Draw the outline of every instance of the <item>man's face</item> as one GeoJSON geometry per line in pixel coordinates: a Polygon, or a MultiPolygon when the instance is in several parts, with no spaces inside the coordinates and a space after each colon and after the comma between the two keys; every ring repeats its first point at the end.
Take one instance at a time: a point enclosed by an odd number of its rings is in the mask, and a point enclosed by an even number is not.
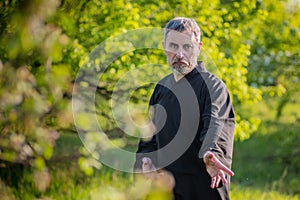
{"type": "Polygon", "coordinates": [[[187,31],[180,32],[173,30],[171,30],[167,35],[167,37],[163,43],[164,49],[167,59],[168,64],[172,67],[172,69],[184,75],[189,73],[196,66],[197,62],[197,57],[199,56],[201,45],[201,43],[197,41],[193,33],[191,33],[187,31]]]}

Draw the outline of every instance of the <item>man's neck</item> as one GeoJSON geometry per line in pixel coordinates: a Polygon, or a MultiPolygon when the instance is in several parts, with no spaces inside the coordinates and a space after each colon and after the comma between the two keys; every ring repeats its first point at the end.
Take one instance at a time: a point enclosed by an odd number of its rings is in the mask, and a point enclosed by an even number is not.
{"type": "MultiPolygon", "coordinates": [[[[185,75],[177,71],[176,69],[172,68],[173,75],[176,82],[177,82],[186,75],[185,73],[185,75]]],[[[193,69],[197,66],[195,66],[191,69],[193,69]]]]}
{"type": "Polygon", "coordinates": [[[185,76],[176,70],[174,69],[172,70],[175,81],[177,82],[182,78],[185,76]]]}

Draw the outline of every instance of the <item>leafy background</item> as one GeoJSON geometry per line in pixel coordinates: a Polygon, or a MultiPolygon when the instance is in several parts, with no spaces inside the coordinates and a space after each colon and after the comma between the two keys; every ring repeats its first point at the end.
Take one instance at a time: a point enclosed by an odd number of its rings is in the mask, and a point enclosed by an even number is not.
{"type": "MultiPolygon", "coordinates": [[[[89,1],[63,0],[2,0],[0,4],[0,133],[0,195],[8,199],[32,199],[36,198],[71,199],[168,199],[170,194],[161,182],[146,184],[142,177],[136,181],[131,175],[113,171],[97,162],[96,147],[93,156],[84,147],[78,137],[72,114],[72,92],[75,87],[75,79],[81,76],[80,69],[91,63],[101,67],[92,68],[89,74],[84,74],[82,83],[89,87],[92,83],[89,78],[96,73],[104,74],[96,87],[96,105],[96,114],[102,128],[114,143],[131,151],[136,149],[136,138],[127,135],[119,128],[114,119],[111,107],[111,99],[116,85],[126,72],[139,70],[139,77],[132,77],[139,81],[140,87],[133,92],[130,101],[131,115],[135,122],[143,124],[146,119],[147,103],[154,85],[153,76],[161,77],[169,73],[164,54],[159,45],[157,49],[138,49],[117,57],[104,71],[100,61],[112,58],[130,44],[126,40],[113,42],[113,46],[107,46],[99,57],[91,60],[90,53],[101,43],[134,29],[154,27],[162,28],[174,16],[186,16],[194,18],[201,26],[204,53],[201,58],[205,60],[207,54],[214,64],[206,66],[225,82],[233,98],[237,119],[235,135],[236,147],[233,167],[237,175],[233,178],[232,199],[277,199],[282,192],[282,199],[299,197],[300,148],[297,142],[299,138],[299,84],[300,1],[285,0],[205,1],[158,1],[125,1],[120,0],[110,1],[95,0],[89,1]]],[[[86,143],[99,148],[106,144],[90,126],[89,117],[91,111],[88,109],[77,118],[81,129],[87,134],[86,143]]],[[[137,130],[125,121],[125,125],[134,135],[139,135],[142,130],[137,130]]],[[[125,82],[119,92],[132,90],[131,85],[125,82]]],[[[145,44],[157,38],[144,38],[145,44]]]]}

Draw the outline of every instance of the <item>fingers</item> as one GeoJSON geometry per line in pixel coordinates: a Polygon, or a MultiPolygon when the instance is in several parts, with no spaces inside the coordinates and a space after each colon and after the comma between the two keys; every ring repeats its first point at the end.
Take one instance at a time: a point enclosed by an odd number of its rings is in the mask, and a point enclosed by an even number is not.
{"type": "Polygon", "coordinates": [[[215,188],[216,182],[217,177],[215,175],[213,178],[212,176],[211,183],[211,188],[215,188]]]}
{"type": "Polygon", "coordinates": [[[142,166],[143,172],[147,172],[151,171],[152,166],[152,162],[150,158],[146,157],[145,156],[142,160],[142,164],[143,162],[142,166]]]}
{"type": "Polygon", "coordinates": [[[207,165],[212,165],[216,167],[220,170],[222,170],[227,174],[231,176],[235,175],[234,174],[234,172],[227,167],[222,163],[219,160],[213,153],[208,151],[209,152],[206,152],[204,156],[204,160],[207,165]]]}
{"type": "Polygon", "coordinates": [[[211,160],[216,166],[217,167],[221,170],[222,170],[227,174],[231,176],[235,175],[234,174],[234,172],[227,167],[217,159],[217,158],[213,153],[213,155],[211,159],[211,160]]]}
{"type": "Polygon", "coordinates": [[[222,183],[225,184],[227,183],[227,180],[224,174],[221,176],[222,183]]]}
{"type": "Polygon", "coordinates": [[[147,157],[143,157],[142,161],[144,165],[145,164],[152,164],[152,160],[151,159],[147,157]]]}
{"type": "Polygon", "coordinates": [[[219,175],[216,179],[216,182],[215,187],[217,188],[219,186],[221,179],[221,177],[219,175]]]}
{"type": "Polygon", "coordinates": [[[155,179],[157,175],[157,171],[155,170],[157,170],[153,163],[151,159],[147,157],[144,157],[142,160],[142,171],[148,178],[155,179]]]}
{"type": "Polygon", "coordinates": [[[225,183],[226,185],[227,181],[224,174],[220,175],[217,175],[211,178],[211,187],[212,189],[217,188],[219,187],[221,180],[224,185],[225,183]]]}
{"type": "Polygon", "coordinates": [[[142,171],[144,175],[148,178],[152,180],[154,180],[158,178],[158,171],[157,173],[156,168],[153,164],[151,159],[147,157],[144,157],[142,160],[142,171]]]}
{"type": "Polygon", "coordinates": [[[232,171],[222,163],[219,160],[214,154],[214,153],[207,151],[204,156],[204,161],[206,165],[206,168],[211,177],[211,188],[215,188],[219,187],[220,183],[226,184],[227,182],[227,178],[226,180],[225,174],[232,176],[234,175],[234,172],[232,171]]]}

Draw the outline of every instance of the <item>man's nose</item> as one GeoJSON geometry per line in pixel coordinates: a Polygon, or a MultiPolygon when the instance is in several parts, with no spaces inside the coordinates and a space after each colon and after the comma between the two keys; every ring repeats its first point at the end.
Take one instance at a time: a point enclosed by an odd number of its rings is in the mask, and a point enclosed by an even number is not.
{"type": "Polygon", "coordinates": [[[176,57],[180,58],[184,58],[182,57],[184,56],[182,50],[180,48],[176,53],[176,57]]]}

